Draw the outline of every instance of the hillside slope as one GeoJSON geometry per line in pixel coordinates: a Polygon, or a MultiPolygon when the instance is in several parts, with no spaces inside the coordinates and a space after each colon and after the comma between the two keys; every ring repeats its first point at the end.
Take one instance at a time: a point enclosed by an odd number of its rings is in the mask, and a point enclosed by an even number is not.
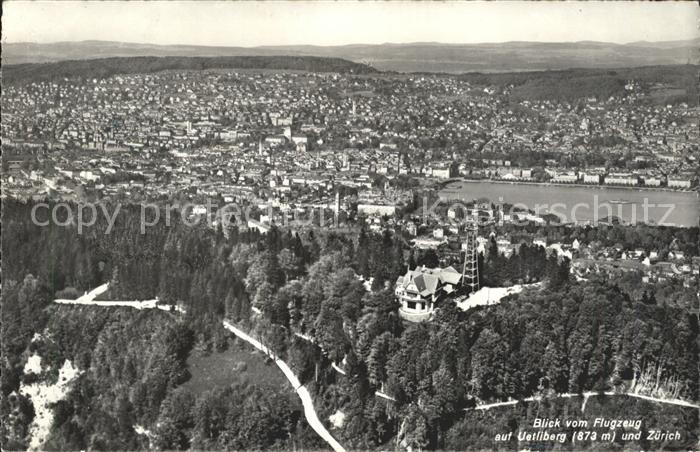
{"type": "Polygon", "coordinates": [[[301,71],[353,73],[360,74],[372,73],[377,71],[369,66],[352,62],[337,58],[327,58],[303,56],[238,56],[236,57],[127,57],[64,61],[49,63],[32,63],[4,66],[2,71],[3,81],[8,84],[56,79],[78,77],[89,78],[93,77],[102,78],[116,74],[149,73],[167,70],[244,69],[297,70],[301,71]]]}
{"type": "Polygon", "coordinates": [[[332,57],[370,64],[378,69],[405,72],[423,71],[456,73],[477,71],[494,72],[566,69],[576,67],[594,68],[633,67],[653,65],[692,64],[700,62],[700,39],[682,41],[656,42],[638,42],[626,44],[587,41],[562,43],[516,42],[467,44],[424,43],[386,44],[359,44],[335,46],[290,45],[254,47],[241,47],[143,44],[102,41],[62,42],[45,44],[31,43],[3,43],[2,64],[14,64],[117,57],[152,56],[273,56],[278,55],[332,57]]]}

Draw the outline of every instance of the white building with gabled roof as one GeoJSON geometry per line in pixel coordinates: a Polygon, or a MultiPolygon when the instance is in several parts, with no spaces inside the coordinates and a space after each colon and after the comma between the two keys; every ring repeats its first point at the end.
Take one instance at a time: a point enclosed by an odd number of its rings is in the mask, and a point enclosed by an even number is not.
{"type": "Polygon", "coordinates": [[[395,293],[401,305],[399,309],[399,315],[406,320],[417,322],[428,320],[434,311],[435,305],[446,296],[453,293],[461,284],[463,275],[451,266],[444,268],[429,268],[422,266],[412,270],[408,270],[406,274],[397,278],[395,289],[395,293]]]}

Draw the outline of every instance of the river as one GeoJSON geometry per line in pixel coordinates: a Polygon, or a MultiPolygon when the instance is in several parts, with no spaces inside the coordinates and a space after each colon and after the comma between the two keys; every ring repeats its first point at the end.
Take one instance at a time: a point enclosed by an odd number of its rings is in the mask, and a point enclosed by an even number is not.
{"type": "Polygon", "coordinates": [[[479,181],[456,181],[448,184],[438,193],[444,202],[461,200],[466,201],[485,198],[494,203],[507,203],[527,208],[541,214],[548,213],[557,214],[564,222],[579,223],[596,222],[611,214],[621,219],[626,223],[643,223],[687,227],[698,226],[700,219],[700,198],[696,192],[686,192],[646,189],[575,186],[479,181]]]}

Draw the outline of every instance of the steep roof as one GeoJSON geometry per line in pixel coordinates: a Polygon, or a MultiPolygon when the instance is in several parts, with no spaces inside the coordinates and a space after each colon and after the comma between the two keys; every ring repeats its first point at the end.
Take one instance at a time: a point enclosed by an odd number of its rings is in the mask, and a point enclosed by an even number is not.
{"type": "Polygon", "coordinates": [[[396,285],[401,286],[405,288],[412,284],[414,285],[421,296],[428,296],[433,294],[439,290],[446,284],[452,285],[456,285],[460,283],[462,275],[451,266],[444,269],[438,268],[431,269],[424,267],[418,267],[414,270],[408,270],[406,274],[397,278],[396,285]]]}
{"type": "Polygon", "coordinates": [[[451,266],[442,269],[439,276],[443,283],[451,284],[454,285],[459,284],[462,276],[460,273],[451,266]]]}

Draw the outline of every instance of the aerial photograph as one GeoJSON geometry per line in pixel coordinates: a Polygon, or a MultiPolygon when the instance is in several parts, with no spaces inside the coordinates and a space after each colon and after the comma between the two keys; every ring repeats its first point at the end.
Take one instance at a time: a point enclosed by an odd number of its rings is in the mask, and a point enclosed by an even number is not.
{"type": "Polygon", "coordinates": [[[327,451],[677,451],[700,450],[700,6],[697,2],[461,1],[8,1],[2,3],[1,97],[0,448],[9,451],[146,450],[327,451]]]}

